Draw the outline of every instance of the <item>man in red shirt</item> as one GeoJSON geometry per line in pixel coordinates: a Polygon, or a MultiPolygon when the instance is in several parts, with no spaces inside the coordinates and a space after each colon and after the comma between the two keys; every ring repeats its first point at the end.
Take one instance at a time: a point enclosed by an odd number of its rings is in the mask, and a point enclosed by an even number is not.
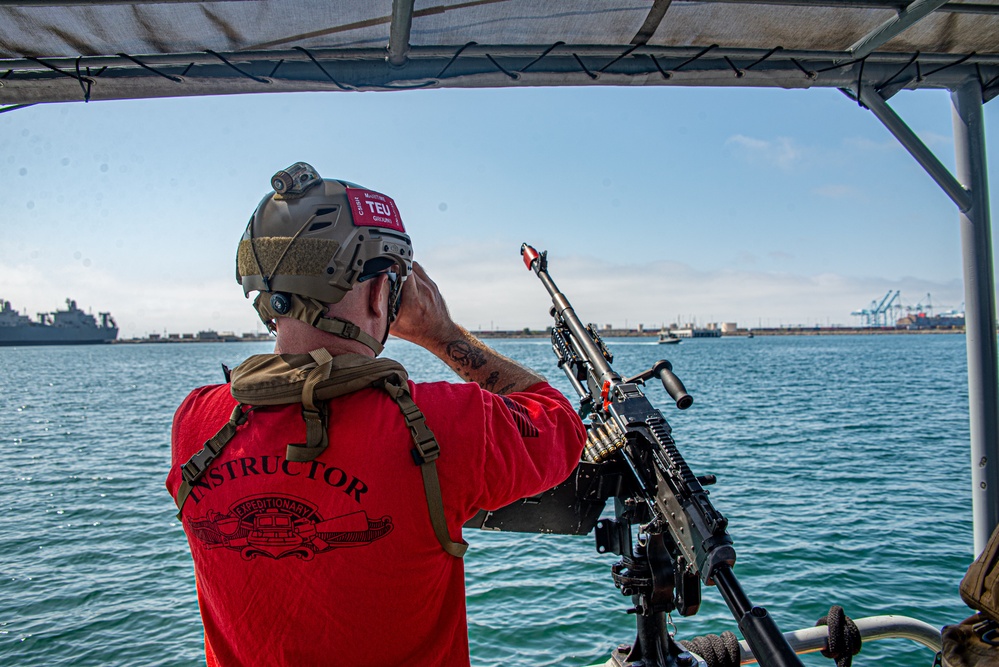
{"type": "Polygon", "coordinates": [[[403,383],[441,449],[437,461],[419,460],[414,411],[399,412],[404,403],[376,384],[333,399],[323,407],[324,442],[317,446],[305,402],[242,411],[227,384],[199,388],[190,394],[175,414],[172,438],[173,462],[166,487],[177,500],[192,554],[209,665],[469,665],[461,528],[479,509],[494,509],[555,486],[569,476],[578,461],[586,433],[568,401],[539,375],[488,348],[452,320],[437,286],[412,259],[412,248],[392,199],[349,183],[320,178],[311,167],[301,162],[274,176],[274,190],[258,206],[240,246],[236,273],[246,292],[260,291],[254,306],[277,335],[275,355],[312,355],[316,365],[372,361],[390,332],[435,353],[468,383],[403,383]]]}

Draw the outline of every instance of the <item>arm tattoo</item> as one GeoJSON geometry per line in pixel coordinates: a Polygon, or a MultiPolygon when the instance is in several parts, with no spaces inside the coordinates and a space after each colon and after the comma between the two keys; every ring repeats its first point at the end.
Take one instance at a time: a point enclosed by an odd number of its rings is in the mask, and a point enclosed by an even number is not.
{"type": "Polygon", "coordinates": [[[500,395],[504,395],[510,393],[516,385],[514,383],[510,383],[501,389],[496,393],[500,395]]]}
{"type": "Polygon", "coordinates": [[[471,367],[472,370],[477,369],[485,365],[487,361],[484,354],[465,341],[461,340],[456,340],[448,344],[446,349],[449,358],[461,367],[471,367]]]}
{"type": "Polygon", "coordinates": [[[490,392],[494,392],[495,387],[499,379],[499,371],[493,371],[482,383],[483,388],[490,392]]]}

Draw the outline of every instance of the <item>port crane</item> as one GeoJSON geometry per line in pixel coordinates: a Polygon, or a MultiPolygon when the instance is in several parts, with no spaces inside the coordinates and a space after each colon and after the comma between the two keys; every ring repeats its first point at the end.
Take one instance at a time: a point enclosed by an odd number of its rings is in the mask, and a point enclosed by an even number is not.
{"type": "Polygon", "coordinates": [[[931,318],[933,314],[933,308],[931,294],[927,292],[926,296],[925,303],[918,303],[914,306],[906,308],[908,312],[924,313],[931,318]]]}
{"type": "Polygon", "coordinates": [[[850,315],[863,317],[863,326],[875,328],[880,327],[886,327],[890,325],[890,312],[894,309],[900,308],[900,305],[895,305],[900,295],[900,290],[893,291],[889,290],[880,302],[872,301],[868,309],[853,311],[850,315]]]}

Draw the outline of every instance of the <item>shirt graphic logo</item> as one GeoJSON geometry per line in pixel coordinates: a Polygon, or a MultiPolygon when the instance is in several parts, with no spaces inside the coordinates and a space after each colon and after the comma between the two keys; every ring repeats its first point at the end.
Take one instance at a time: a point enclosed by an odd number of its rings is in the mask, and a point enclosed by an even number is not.
{"type": "Polygon", "coordinates": [[[364,510],[324,519],[313,505],[295,497],[280,495],[262,495],[243,499],[230,507],[227,515],[211,510],[204,519],[186,519],[191,534],[203,543],[208,549],[226,548],[238,551],[244,560],[252,560],[261,556],[276,559],[292,556],[309,561],[316,555],[340,548],[364,546],[387,535],[393,528],[392,518],[387,516],[371,520],[364,510]]]}
{"type": "Polygon", "coordinates": [[[504,396],[502,398],[505,404],[509,409],[521,435],[524,437],[539,437],[539,432],[533,422],[527,409],[523,406],[504,396]]]}

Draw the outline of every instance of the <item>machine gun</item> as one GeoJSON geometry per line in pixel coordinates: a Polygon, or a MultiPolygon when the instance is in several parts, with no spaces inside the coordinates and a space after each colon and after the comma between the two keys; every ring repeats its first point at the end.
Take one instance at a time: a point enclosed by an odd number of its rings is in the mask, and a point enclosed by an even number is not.
{"type": "Polygon", "coordinates": [[[550,491],[493,512],[480,512],[468,525],[486,529],[573,534],[595,533],[598,552],[622,556],[612,568],[613,581],[623,594],[631,596],[638,625],[637,640],[628,653],[611,657],[617,664],[650,667],[685,667],[697,664],[692,656],[674,641],[667,630],[671,611],[687,617],[696,613],[700,603],[700,583],[717,586],[758,662],[766,667],[798,667],[802,665],[766,609],[752,604],[731,570],[737,558],[724,516],[713,507],[703,486],[714,483],[714,476],[695,477],[675,445],[668,422],[646,397],[641,386],[657,376],[680,410],[688,408],[693,401],[667,361],[660,361],[643,373],[624,380],[610,365],[614,359],[592,326],[584,326],[547,271],[547,255],[524,243],[521,252],[526,267],[535,272],[553,299],[552,346],[560,367],[579,396],[579,415],[590,422],[582,460],[570,479],[550,491]],[[615,498],[615,519],[598,520],[607,499],[615,498]],[[632,529],[638,525],[638,540],[633,540],[632,529]]]}

